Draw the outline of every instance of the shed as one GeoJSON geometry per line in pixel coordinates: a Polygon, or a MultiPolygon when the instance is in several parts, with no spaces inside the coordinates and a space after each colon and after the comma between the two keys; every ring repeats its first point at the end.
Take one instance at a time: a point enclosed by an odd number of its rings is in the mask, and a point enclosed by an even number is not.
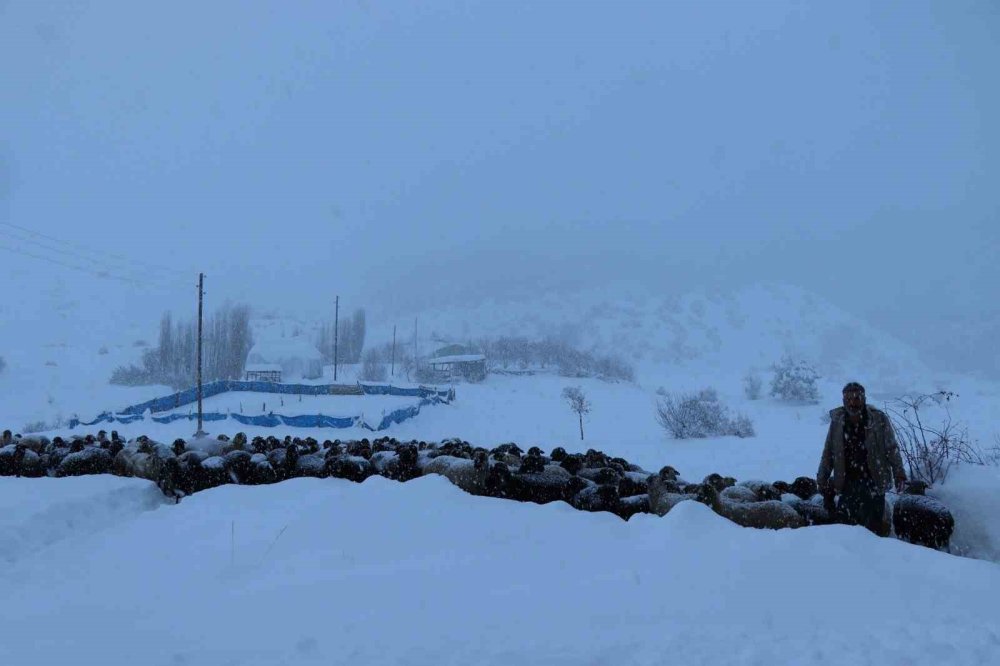
{"type": "Polygon", "coordinates": [[[247,369],[252,365],[262,365],[278,366],[284,379],[294,379],[298,378],[313,379],[322,377],[323,357],[312,342],[301,336],[287,338],[278,338],[260,341],[250,350],[247,360],[247,369]]]}
{"type": "Polygon", "coordinates": [[[438,356],[428,359],[426,363],[440,379],[464,379],[468,381],[483,381],[486,376],[486,357],[481,354],[452,354],[454,355],[438,356]]]}
{"type": "Polygon", "coordinates": [[[244,381],[260,381],[280,383],[282,374],[282,368],[279,364],[257,363],[252,363],[245,366],[244,377],[244,381]]]}

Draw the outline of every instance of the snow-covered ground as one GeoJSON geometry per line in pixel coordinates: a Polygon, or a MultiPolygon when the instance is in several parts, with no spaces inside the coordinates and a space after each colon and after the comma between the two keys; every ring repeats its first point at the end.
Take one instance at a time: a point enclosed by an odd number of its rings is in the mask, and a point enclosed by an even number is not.
{"type": "Polygon", "coordinates": [[[367,664],[888,664],[990,664],[1000,655],[996,607],[1000,570],[995,564],[948,555],[841,526],[772,533],[739,528],[695,503],[683,504],[665,517],[640,516],[626,523],[611,515],[580,513],[563,504],[540,506],[466,495],[438,476],[400,484],[376,477],[358,486],[342,480],[301,479],[265,487],[223,487],[191,497],[178,505],[158,505],[140,481],[104,477],[30,480],[2,479],[0,504],[18,508],[4,517],[4,535],[17,534],[0,570],[1,663],[12,664],[84,663],[169,665],[362,663],[367,664]],[[57,519],[65,508],[86,520],[57,519]]]}
{"type": "MultiPolygon", "coordinates": [[[[0,663],[51,663],[73,659],[111,664],[328,663],[494,664],[821,663],[986,664],[1000,662],[1000,632],[995,603],[1000,587],[1000,472],[995,466],[954,468],[947,483],[930,491],[951,506],[958,525],[951,556],[840,525],[774,533],[738,528],[696,504],[683,505],[663,518],[641,515],[626,523],[613,516],[467,496],[437,477],[398,484],[376,477],[358,486],[338,480],[297,480],[267,487],[222,487],[167,505],[151,483],[110,477],[29,480],[0,478],[0,663]]],[[[549,376],[490,376],[484,384],[458,384],[455,403],[435,406],[386,432],[403,440],[459,437],[486,447],[505,442],[580,450],[598,448],[653,470],[670,463],[693,481],[711,472],[770,481],[814,474],[825,432],[824,412],[838,403],[840,387],[850,379],[862,380],[874,405],[906,391],[954,390],[951,412],[984,447],[994,443],[1000,386],[992,382],[930,372],[901,348],[866,366],[892,340],[853,322],[827,318],[822,303],[768,315],[769,326],[736,316],[761,304],[749,289],[723,318],[706,300],[702,327],[692,314],[685,333],[691,358],[639,357],[637,384],[549,376]],[[801,328],[800,350],[834,350],[839,330],[862,330],[840,359],[823,365],[819,405],[787,405],[770,398],[747,400],[740,383],[748,369],[762,369],[785,345],[753,346],[773,333],[771,326],[801,328]],[[754,419],[757,437],[677,441],[666,438],[652,411],[660,388],[672,392],[714,387],[725,405],[754,419]],[[577,420],[560,396],[565,386],[580,386],[593,404],[580,441],[577,420]]],[[[130,323],[127,328],[53,329],[35,339],[6,329],[8,370],[0,377],[0,423],[17,431],[29,420],[91,415],[169,393],[165,387],[121,388],[104,384],[113,365],[134,360],[141,348],[128,341],[155,334],[130,323]],[[106,340],[109,354],[95,351],[106,340]]],[[[372,437],[366,429],[243,428],[229,422],[205,424],[214,434],[311,435],[320,439],[372,437]]],[[[163,441],[192,435],[191,422],[138,423],[116,427],[124,436],[148,435],[163,441]]],[[[305,413],[316,409],[292,396],[267,395],[267,411],[305,413]]],[[[641,333],[626,339],[629,346],[655,336],[656,325],[637,309],[641,333]]],[[[210,399],[206,408],[237,408],[245,393],[210,399]]],[[[56,427],[48,435],[80,433],[56,427]]],[[[262,406],[244,401],[245,413],[262,406]]]]}
{"type": "MultiPolygon", "coordinates": [[[[251,416],[271,413],[289,416],[298,415],[357,416],[363,414],[374,417],[419,403],[419,398],[381,395],[330,395],[322,396],[279,394],[233,391],[202,400],[204,412],[233,413],[251,416]]],[[[186,414],[198,411],[195,403],[157,414],[157,416],[173,414],[186,414]]]]}

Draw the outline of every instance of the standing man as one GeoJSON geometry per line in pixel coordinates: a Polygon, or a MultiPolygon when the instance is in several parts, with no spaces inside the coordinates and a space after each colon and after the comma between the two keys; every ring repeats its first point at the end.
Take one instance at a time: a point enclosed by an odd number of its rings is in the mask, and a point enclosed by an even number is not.
{"type": "Polygon", "coordinates": [[[830,411],[831,421],[817,475],[817,483],[825,496],[841,495],[836,507],[842,520],[849,524],[861,525],[880,536],[889,536],[889,522],[885,507],[885,491],[895,483],[897,490],[902,489],[906,476],[892,426],[887,415],[883,412],[867,405],[864,386],[852,381],[842,389],[843,405],[830,411]]]}

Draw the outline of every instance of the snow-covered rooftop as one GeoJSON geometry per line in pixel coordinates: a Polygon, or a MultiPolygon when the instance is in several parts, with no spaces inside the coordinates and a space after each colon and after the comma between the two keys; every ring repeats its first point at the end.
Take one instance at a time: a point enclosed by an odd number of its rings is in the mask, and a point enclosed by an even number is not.
{"type": "Polygon", "coordinates": [[[245,368],[245,372],[266,372],[275,371],[279,372],[283,369],[281,365],[272,363],[248,363],[245,368]]]}
{"type": "Polygon", "coordinates": [[[466,354],[464,355],[454,355],[444,356],[428,359],[428,364],[437,364],[454,363],[484,361],[486,356],[480,354],[466,354]]]}

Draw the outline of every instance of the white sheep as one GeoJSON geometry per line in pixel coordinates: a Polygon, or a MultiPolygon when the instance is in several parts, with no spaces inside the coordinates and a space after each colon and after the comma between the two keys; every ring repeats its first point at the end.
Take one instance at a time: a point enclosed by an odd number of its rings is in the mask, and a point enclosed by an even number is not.
{"type": "Polygon", "coordinates": [[[762,529],[798,528],[806,525],[806,521],[790,506],[780,501],[772,500],[747,503],[743,502],[733,502],[723,499],[715,488],[709,484],[702,484],[697,494],[697,499],[711,508],[718,514],[741,526],[762,529]]]}

